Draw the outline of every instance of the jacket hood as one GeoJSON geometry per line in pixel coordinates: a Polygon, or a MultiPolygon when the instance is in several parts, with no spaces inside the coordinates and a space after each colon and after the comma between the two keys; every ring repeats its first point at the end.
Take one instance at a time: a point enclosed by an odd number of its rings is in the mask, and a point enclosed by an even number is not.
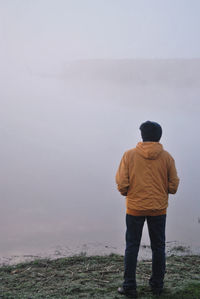
{"type": "Polygon", "coordinates": [[[157,158],[161,153],[163,150],[163,145],[158,142],[139,142],[136,147],[136,150],[143,158],[153,160],[157,159],[157,158]]]}

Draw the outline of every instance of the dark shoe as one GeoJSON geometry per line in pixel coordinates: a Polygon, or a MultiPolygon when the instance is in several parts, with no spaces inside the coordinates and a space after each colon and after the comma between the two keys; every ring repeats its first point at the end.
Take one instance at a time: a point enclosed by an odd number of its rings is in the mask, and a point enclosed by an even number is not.
{"type": "Polygon", "coordinates": [[[127,290],[122,287],[119,287],[118,289],[118,293],[122,295],[124,295],[130,298],[137,298],[137,291],[134,289],[127,290]]]}
{"type": "Polygon", "coordinates": [[[163,290],[163,288],[153,288],[151,289],[153,294],[157,296],[160,296],[163,290]]]}
{"type": "Polygon", "coordinates": [[[151,278],[149,282],[149,283],[151,290],[154,295],[160,296],[163,291],[163,287],[158,287],[152,283],[151,278]]]}

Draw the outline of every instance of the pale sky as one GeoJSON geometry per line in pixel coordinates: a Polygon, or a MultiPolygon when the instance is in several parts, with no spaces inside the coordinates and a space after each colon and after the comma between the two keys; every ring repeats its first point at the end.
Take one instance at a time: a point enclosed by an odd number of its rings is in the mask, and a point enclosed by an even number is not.
{"type": "Polygon", "coordinates": [[[200,56],[200,42],[199,38],[200,18],[200,1],[194,0],[101,0],[0,0],[0,60],[5,66],[9,64],[16,65],[57,65],[70,60],[87,59],[160,58],[196,58],[200,56]]]}

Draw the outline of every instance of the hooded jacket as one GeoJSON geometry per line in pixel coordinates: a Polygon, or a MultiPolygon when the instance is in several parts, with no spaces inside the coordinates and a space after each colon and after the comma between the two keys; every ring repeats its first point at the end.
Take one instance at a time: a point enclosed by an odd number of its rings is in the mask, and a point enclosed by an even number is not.
{"type": "Polygon", "coordinates": [[[116,182],[120,193],[126,197],[127,214],[138,216],[150,216],[166,214],[166,210],[168,206],[168,193],[175,194],[177,190],[179,182],[174,160],[168,152],[164,150],[162,145],[158,142],[139,142],[136,147],[125,152],[120,163],[116,176],[116,182]]]}

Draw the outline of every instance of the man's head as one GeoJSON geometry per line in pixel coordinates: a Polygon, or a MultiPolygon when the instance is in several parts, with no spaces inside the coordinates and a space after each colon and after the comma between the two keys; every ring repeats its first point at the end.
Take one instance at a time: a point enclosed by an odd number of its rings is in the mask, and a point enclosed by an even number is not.
{"type": "Polygon", "coordinates": [[[159,142],[160,139],[162,135],[162,129],[160,125],[158,123],[150,121],[145,121],[147,122],[142,123],[140,127],[142,139],[143,139],[143,142],[148,142],[146,141],[153,142],[159,142]]]}

